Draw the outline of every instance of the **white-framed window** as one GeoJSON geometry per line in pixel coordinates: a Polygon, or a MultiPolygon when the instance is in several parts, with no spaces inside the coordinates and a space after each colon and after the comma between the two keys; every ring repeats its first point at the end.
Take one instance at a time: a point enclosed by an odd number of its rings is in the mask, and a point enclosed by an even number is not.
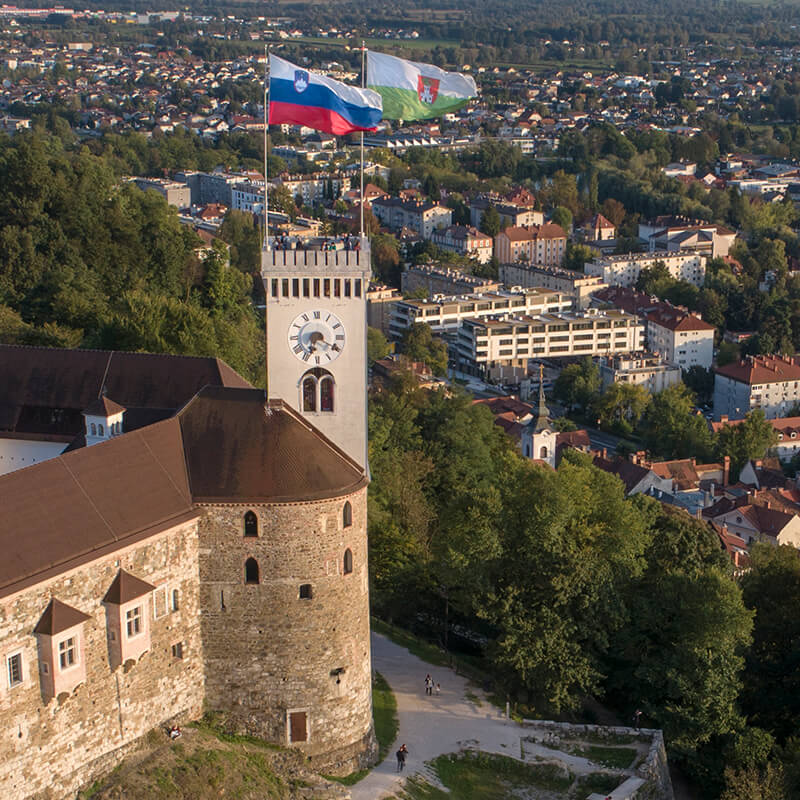
{"type": "Polygon", "coordinates": [[[7,670],[8,686],[11,689],[22,684],[23,680],[23,671],[22,652],[17,652],[11,654],[6,657],[7,670]]]}
{"type": "Polygon", "coordinates": [[[156,619],[166,616],[169,610],[168,605],[168,587],[166,584],[153,589],[153,618],[156,619]]]}
{"type": "Polygon", "coordinates": [[[126,612],[126,634],[129,639],[139,635],[143,632],[142,615],[142,606],[136,606],[126,612]]]}
{"type": "Polygon", "coordinates": [[[58,644],[59,666],[60,670],[63,671],[77,665],[78,661],[78,650],[76,637],[72,636],[63,640],[58,644]]]}

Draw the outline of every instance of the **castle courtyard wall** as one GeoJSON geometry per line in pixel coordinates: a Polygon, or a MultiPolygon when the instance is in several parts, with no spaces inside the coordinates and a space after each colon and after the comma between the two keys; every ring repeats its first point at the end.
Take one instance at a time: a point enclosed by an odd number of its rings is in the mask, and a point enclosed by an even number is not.
{"type": "Polygon", "coordinates": [[[198,522],[194,519],[0,600],[0,664],[7,673],[6,655],[22,652],[23,682],[10,689],[7,674],[0,675],[0,797],[16,800],[32,797],[57,798],[71,796],[80,787],[114,766],[144,733],[172,719],[197,718],[203,711],[204,675],[198,588],[198,522]],[[73,690],[50,699],[43,695],[37,653],[37,637],[32,632],[52,597],[90,616],[82,626],[86,679],[73,690]],[[137,659],[111,668],[106,609],[101,601],[120,568],[157,587],[157,592],[145,595],[145,613],[149,614],[150,648],[137,659]],[[182,644],[182,658],[173,656],[173,644],[182,644]],[[172,610],[172,591],[177,590],[177,610],[172,610]],[[154,619],[154,601],[158,604],[159,617],[154,619]]]}

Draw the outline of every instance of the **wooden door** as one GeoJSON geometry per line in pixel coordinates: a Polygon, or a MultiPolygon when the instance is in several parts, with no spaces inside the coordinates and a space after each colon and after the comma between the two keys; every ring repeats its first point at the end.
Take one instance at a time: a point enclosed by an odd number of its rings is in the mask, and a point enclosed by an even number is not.
{"type": "Polygon", "coordinates": [[[308,740],[307,731],[307,725],[306,712],[292,712],[290,715],[290,742],[304,742],[308,740]]]}

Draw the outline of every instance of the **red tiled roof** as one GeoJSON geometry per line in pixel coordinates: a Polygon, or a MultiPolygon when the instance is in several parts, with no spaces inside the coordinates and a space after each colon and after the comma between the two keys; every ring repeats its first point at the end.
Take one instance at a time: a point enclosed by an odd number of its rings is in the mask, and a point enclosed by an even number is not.
{"type": "Polygon", "coordinates": [[[750,357],[741,361],[715,368],[717,374],[733,380],[751,385],[758,384],[775,383],[800,380],[800,365],[795,357],[771,356],[759,356],[750,357]]]}

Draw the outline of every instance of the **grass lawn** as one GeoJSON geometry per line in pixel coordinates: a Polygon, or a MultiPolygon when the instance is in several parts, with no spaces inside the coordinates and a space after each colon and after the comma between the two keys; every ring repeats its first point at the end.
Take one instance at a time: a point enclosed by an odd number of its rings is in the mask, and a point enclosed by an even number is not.
{"type": "Polygon", "coordinates": [[[580,753],[594,762],[612,768],[626,769],[630,767],[637,755],[637,750],[633,748],[617,747],[612,747],[597,745],[592,745],[581,749],[580,753]]]}
{"type": "Polygon", "coordinates": [[[409,780],[404,791],[398,796],[404,800],[506,800],[515,789],[533,788],[550,791],[565,792],[570,786],[574,777],[565,775],[552,765],[535,765],[527,764],[505,756],[483,753],[462,753],[439,756],[430,763],[441,782],[450,792],[445,792],[417,778],[409,780]]]}

